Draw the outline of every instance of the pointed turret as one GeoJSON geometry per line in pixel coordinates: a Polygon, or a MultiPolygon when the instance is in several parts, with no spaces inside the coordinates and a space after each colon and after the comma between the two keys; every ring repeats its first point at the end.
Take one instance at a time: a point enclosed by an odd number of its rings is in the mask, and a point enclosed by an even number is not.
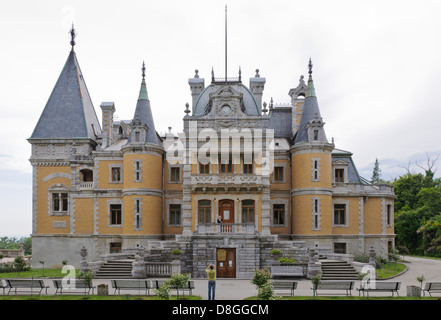
{"type": "Polygon", "coordinates": [[[309,69],[309,77],[306,91],[306,95],[304,103],[303,110],[298,130],[295,136],[294,143],[295,144],[303,142],[308,142],[317,141],[326,143],[328,142],[323,128],[324,124],[323,120],[320,114],[320,111],[315,91],[314,84],[312,77],[312,63],[311,58],[308,65],[309,69]]]}
{"type": "Polygon", "coordinates": [[[87,138],[96,141],[101,133],[101,128],[90,96],[77,59],[76,54],[73,49],[74,45],[75,31],[72,27],[71,34],[71,42],[72,48],[61,73],[32,134],[29,140],[36,139],[80,139],[87,138]]]}
{"type": "Polygon", "coordinates": [[[151,109],[150,103],[147,90],[145,78],[145,65],[143,62],[142,73],[142,80],[140,90],[136,107],[132,123],[132,131],[129,137],[128,143],[150,143],[159,145],[161,144],[160,139],[156,132],[152,114],[151,109]]]}

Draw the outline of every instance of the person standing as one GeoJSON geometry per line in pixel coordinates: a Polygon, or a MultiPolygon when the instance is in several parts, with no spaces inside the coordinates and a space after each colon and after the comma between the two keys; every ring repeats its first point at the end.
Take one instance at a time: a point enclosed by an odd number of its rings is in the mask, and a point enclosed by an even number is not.
{"type": "Polygon", "coordinates": [[[205,271],[207,272],[208,280],[208,300],[215,300],[215,296],[216,280],[216,270],[214,265],[212,264],[210,264],[206,269],[205,271]]]}

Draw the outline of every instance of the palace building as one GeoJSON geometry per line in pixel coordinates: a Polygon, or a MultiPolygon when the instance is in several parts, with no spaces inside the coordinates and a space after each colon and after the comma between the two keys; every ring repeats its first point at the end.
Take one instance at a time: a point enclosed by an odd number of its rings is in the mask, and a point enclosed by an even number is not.
{"type": "Polygon", "coordinates": [[[116,108],[114,102],[102,102],[99,118],[90,96],[74,48],[74,30],[72,30],[72,49],[29,140],[32,147],[31,163],[33,170],[33,264],[38,267],[38,261],[44,260],[47,267],[60,265],[63,259],[76,266],[80,264],[80,248],[87,248],[89,262],[98,261],[134,248],[143,248],[160,254],[144,256],[145,261],[166,259],[173,248],[183,251],[183,270],[191,272],[194,277],[204,276],[206,267],[210,262],[218,265],[218,277],[250,278],[254,269],[268,265],[270,249],[281,248],[285,255],[298,256],[313,248],[339,254],[367,253],[372,246],[379,255],[386,255],[394,246],[394,192],[392,186],[372,184],[358,174],[351,152],[338,149],[326,135],[312,76],[312,64],[310,60],[307,81],[301,76],[298,85],[287,91],[292,103],[283,106],[262,102],[266,80],[257,69],[248,86],[243,81],[240,69],[237,78],[215,78],[213,71],[210,80],[200,77],[198,72],[188,80],[192,102],[183,110],[183,132],[177,135],[172,133],[158,134],[153,115],[163,109],[160,101],[150,101],[143,67],[139,93],[131,120],[115,121],[116,108]]]}

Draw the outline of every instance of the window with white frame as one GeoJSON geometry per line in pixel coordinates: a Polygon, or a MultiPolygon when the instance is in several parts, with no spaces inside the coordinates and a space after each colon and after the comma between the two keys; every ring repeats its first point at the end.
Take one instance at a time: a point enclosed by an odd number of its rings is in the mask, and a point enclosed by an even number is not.
{"type": "Polygon", "coordinates": [[[320,181],[320,159],[316,158],[313,158],[312,161],[312,181],[320,181]]]}

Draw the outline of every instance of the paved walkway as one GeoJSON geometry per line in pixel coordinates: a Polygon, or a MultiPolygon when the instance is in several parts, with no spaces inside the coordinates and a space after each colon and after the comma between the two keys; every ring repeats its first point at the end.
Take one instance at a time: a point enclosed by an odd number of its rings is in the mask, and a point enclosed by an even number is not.
{"type": "MultiPolygon", "coordinates": [[[[432,281],[441,282],[441,260],[428,259],[411,257],[405,257],[407,271],[389,281],[401,281],[401,286],[399,292],[400,296],[407,296],[406,287],[409,285],[419,286],[420,285],[416,278],[422,275],[425,277],[425,282],[432,281]]],[[[218,279],[216,282],[216,300],[241,300],[248,297],[257,295],[257,289],[251,284],[249,279],[218,279]]],[[[193,279],[195,283],[195,288],[192,294],[201,296],[203,300],[207,300],[208,296],[208,283],[206,279],[193,279]]],[[[311,284],[311,280],[307,279],[299,279],[298,286],[295,292],[295,296],[312,296],[311,284]]],[[[110,280],[102,279],[104,280],[94,279],[93,282],[95,286],[102,283],[109,285],[109,294],[114,294],[110,284],[110,280]]],[[[45,278],[45,284],[51,286],[48,290],[48,294],[55,294],[52,281],[45,278]]],[[[376,293],[370,293],[370,296],[391,296],[391,293],[381,292],[376,293]]],[[[124,291],[124,294],[130,294],[137,295],[138,291],[124,291]]],[[[356,280],[355,288],[359,287],[360,282],[356,280]]],[[[358,295],[355,289],[351,294],[358,295]]],[[[3,293],[0,289],[0,295],[3,293]]],[[[440,294],[434,294],[440,296],[440,294]]]]}

